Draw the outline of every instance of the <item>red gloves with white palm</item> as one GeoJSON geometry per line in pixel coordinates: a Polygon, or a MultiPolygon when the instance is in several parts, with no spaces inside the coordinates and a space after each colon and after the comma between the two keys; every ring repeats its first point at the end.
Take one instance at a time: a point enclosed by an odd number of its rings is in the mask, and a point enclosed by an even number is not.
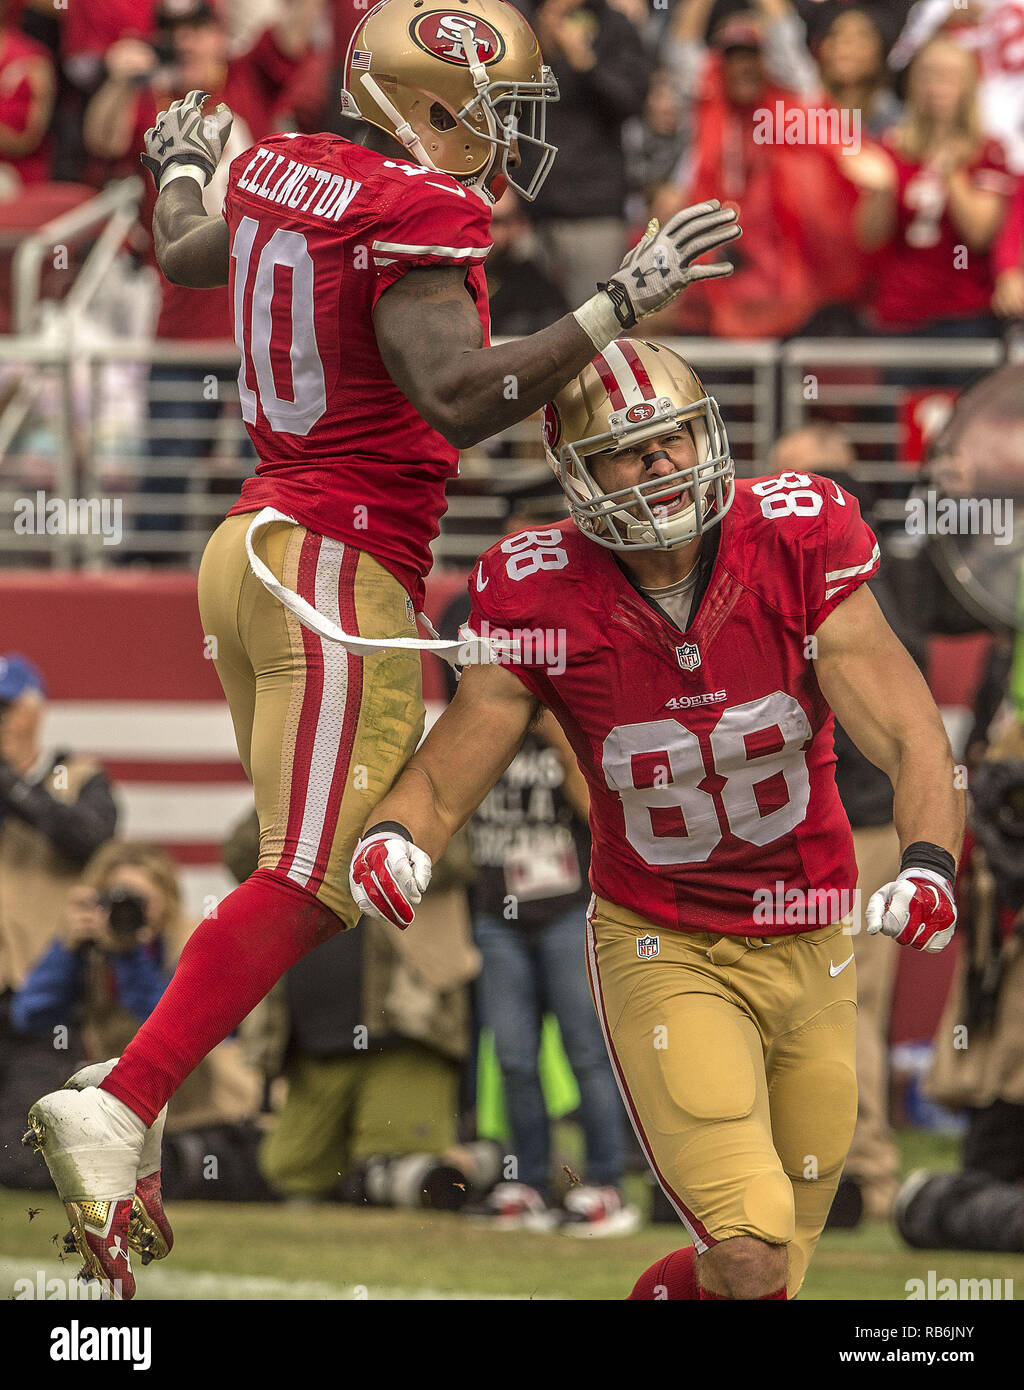
{"type": "Polygon", "coordinates": [[[358,842],[350,868],[350,891],[361,913],[384,920],[403,930],[414,920],[414,909],[429,885],[432,869],[432,860],[406,838],[392,830],[373,831],[358,842]]]}
{"type": "Polygon", "coordinates": [[[882,933],[895,939],[899,944],[930,953],[941,951],[953,937],[957,920],[957,910],[949,880],[937,872],[926,868],[911,867],[901,872],[896,880],[887,884],[871,896],[866,909],[866,924],[868,934],[882,933]]]}

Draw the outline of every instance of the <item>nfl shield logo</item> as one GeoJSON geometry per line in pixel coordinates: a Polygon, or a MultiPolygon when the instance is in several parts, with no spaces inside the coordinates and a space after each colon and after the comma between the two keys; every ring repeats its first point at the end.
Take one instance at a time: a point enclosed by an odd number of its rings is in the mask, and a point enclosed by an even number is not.
{"type": "Polygon", "coordinates": [[[638,939],[636,945],[638,958],[642,959],[655,957],[659,954],[660,946],[660,938],[649,935],[638,939]]]}
{"type": "Polygon", "coordinates": [[[701,664],[701,657],[696,643],[687,643],[676,647],[676,653],[679,664],[682,668],[692,671],[701,664]]]}

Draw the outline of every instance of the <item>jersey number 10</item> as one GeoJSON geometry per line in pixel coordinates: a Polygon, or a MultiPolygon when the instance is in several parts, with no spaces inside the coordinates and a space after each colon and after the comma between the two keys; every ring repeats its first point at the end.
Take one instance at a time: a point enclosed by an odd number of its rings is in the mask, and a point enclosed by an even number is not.
{"type": "Polygon", "coordinates": [[[235,339],[242,358],[238,381],[241,410],[247,424],[257,423],[257,401],[273,432],[306,436],[327,411],[325,376],[315,336],[314,317],[314,267],[304,234],[279,227],[265,244],[252,268],[253,248],[259,229],[258,220],[243,216],[235,232],[230,255],[236,261],[233,304],[235,339]],[[271,344],[282,367],[286,356],[290,365],[291,397],[279,393],[280,376],[275,376],[271,344]],[[279,267],[291,272],[287,314],[280,313],[285,309],[282,278],[275,275],[279,267]],[[251,320],[246,334],[245,302],[251,287],[251,320]],[[278,291],[278,315],[274,316],[275,287],[278,291]],[[290,323],[290,336],[282,340],[283,330],[290,323]],[[250,388],[250,381],[255,380],[257,391],[250,388]]]}

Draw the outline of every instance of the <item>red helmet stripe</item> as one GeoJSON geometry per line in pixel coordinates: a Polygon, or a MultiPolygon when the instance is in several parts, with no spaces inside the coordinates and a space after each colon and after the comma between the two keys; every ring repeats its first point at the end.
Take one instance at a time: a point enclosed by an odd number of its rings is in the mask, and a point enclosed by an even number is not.
{"type": "Polygon", "coordinates": [[[619,339],[616,344],[632,371],[640,388],[645,400],[653,399],[656,393],[640,357],[635,347],[629,340],[619,339]]]}
{"type": "Polygon", "coordinates": [[[626,403],[617,379],[612,369],[603,354],[598,354],[594,360],[594,364],[600,376],[603,385],[609,397],[613,409],[617,410],[623,408],[626,403]]]}

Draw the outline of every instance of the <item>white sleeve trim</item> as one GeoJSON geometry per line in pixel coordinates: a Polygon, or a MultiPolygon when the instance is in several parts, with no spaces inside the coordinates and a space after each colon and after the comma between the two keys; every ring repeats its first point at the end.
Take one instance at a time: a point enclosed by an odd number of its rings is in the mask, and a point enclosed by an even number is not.
{"type": "Polygon", "coordinates": [[[401,255],[426,256],[424,255],[443,256],[453,259],[484,259],[492,248],[490,244],[482,248],[464,248],[435,245],[422,245],[397,243],[375,240],[372,244],[372,248],[375,253],[393,253],[401,255]]]}
{"type": "Polygon", "coordinates": [[[877,542],[868,561],[864,564],[826,572],[825,577],[827,583],[833,581],[846,579],[867,572],[880,560],[880,551],[877,542]]]}

